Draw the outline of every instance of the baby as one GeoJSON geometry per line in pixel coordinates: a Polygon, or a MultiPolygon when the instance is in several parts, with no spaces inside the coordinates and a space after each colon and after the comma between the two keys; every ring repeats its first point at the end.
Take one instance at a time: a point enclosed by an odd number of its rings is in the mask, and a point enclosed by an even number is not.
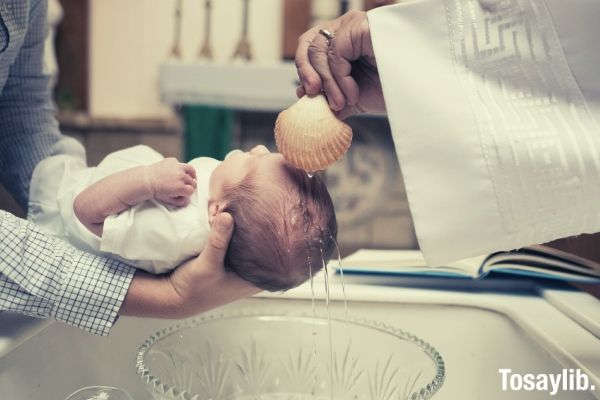
{"type": "Polygon", "coordinates": [[[36,166],[31,180],[29,218],[51,233],[65,238],[75,245],[93,252],[120,258],[137,267],[153,273],[164,273],[200,253],[204,246],[213,217],[224,211],[232,215],[235,225],[225,260],[225,266],[259,288],[271,291],[287,290],[304,282],[331,257],[337,233],[336,219],[331,199],[324,183],[318,176],[312,177],[286,163],[279,153],[270,153],[265,146],[257,146],[248,152],[236,150],[229,153],[223,162],[204,157],[196,158],[186,164],[171,158],[166,158],[147,146],[136,146],[109,154],[97,167],[87,167],[83,154],[62,154],[47,158],[36,166]]]}

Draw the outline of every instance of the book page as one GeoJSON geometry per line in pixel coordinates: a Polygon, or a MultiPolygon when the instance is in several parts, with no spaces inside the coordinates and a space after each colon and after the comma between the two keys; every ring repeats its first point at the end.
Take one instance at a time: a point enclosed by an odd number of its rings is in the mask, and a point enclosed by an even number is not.
{"type": "MultiPolygon", "coordinates": [[[[588,258],[585,258],[575,254],[555,248],[549,246],[541,245],[534,245],[528,247],[541,253],[546,253],[554,257],[560,258],[568,262],[580,265],[584,267],[592,269],[598,274],[600,274],[600,263],[599,263],[588,258]]],[[[600,247],[600,242],[597,246],[600,247]]]]}
{"type": "Polygon", "coordinates": [[[579,259],[585,262],[583,259],[555,249],[551,249],[543,246],[532,246],[510,252],[495,253],[487,259],[481,269],[481,275],[492,270],[506,267],[509,263],[512,269],[519,269],[528,270],[533,268],[541,273],[549,275],[558,275],[566,273],[600,277],[600,269],[595,269],[591,267],[589,262],[581,264],[575,261],[579,259]]]}
{"type": "Polygon", "coordinates": [[[596,283],[600,282],[600,277],[563,270],[551,271],[547,269],[523,264],[512,264],[508,263],[506,264],[496,264],[489,267],[483,275],[484,276],[489,272],[496,272],[507,273],[513,275],[521,275],[529,277],[533,277],[558,280],[562,281],[579,282],[596,283]]]}
{"type": "MultiPolygon", "coordinates": [[[[421,252],[417,250],[392,250],[370,249],[362,249],[342,259],[342,270],[350,272],[373,273],[413,274],[443,274],[461,276],[477,277],[479,268],[485,257],[478,257],[462,260],[448,265],[438,266],[428,266],[425,261],[421,252]]],[[[331,264],[334,268],[338,269],[337,262],[331,264]]]]}

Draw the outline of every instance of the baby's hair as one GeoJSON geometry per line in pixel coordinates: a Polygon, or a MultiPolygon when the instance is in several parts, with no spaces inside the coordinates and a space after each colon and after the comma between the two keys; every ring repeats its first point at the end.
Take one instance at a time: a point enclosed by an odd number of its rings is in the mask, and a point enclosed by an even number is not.
{"type": "Polygon", "coordinates": [[[289,179],[282,183],[281,188],[266,193],[256,185],[256,171],[250,171],[240,184],[226,190],[224,211],[229,212],[234,219],[235,227],[226,256],[225,263],[226,267],[261,289],[272,291],[282,291],[298,286],[323,267],[323,261],[327,263],[332,256],[337,235],[337,222],[332,202],[322,178],[316,175],[311,178],[302,170],[287,165],[284,169],[289,179]]]}

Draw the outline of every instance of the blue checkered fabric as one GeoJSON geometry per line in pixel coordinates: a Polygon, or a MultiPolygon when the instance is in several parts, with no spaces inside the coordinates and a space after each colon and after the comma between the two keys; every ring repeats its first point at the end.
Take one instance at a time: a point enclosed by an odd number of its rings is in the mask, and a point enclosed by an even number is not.
{"type": "MultiPolygon", "coordinates": [[[[13,311],[42,318],[53,318],[73,325],[95,334],[106,335],[114,323],[134,273],[134,269],[118,261],[85,253],[56,238],[45,235],[33,224],[0,210],[0,310],[13,311]]],[[[0,182],[8,189],[23,208],[27,208],[29,184],[33,170],[39,161],[60,151],[64,139],[60,134],[51,101],[47,75],[43,74],[43,51],[47,27],[46,20],[47,0],[0,0],[0,182]]]]}

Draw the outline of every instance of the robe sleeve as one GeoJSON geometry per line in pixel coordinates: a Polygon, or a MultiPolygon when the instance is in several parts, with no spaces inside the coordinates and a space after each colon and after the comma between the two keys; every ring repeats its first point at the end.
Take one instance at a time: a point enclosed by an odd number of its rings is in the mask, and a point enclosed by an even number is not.
{"type": "Polygon", "coordinates": [[[368,15],[376,59],[393,136],[419,244],[429,264],[436,265],[462,258],[539,243],[566,236],[600,231],[600,68],[600,2],[592,0],[421,0],[372,10],[368,15]]]}

